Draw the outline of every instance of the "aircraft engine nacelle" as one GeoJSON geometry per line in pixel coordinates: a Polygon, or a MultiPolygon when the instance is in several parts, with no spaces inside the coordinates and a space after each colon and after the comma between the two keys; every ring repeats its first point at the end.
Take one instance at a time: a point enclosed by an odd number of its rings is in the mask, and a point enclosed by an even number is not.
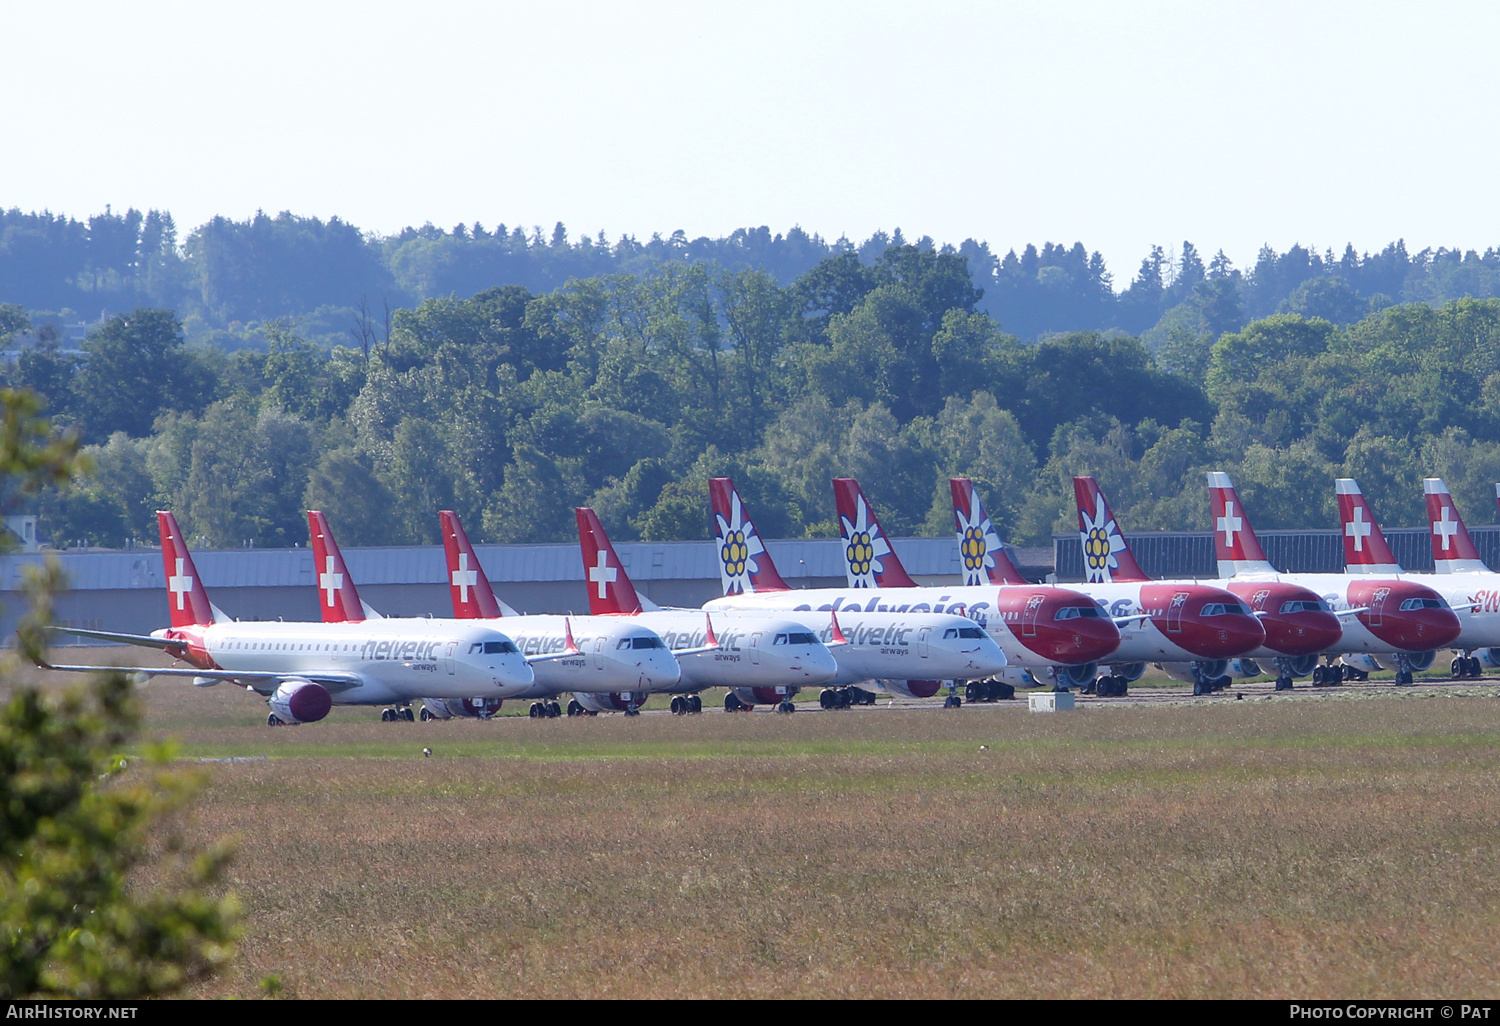
{"type": "Polygon", "coordinates": [[[1436,655],[1436,650],[1410,653],[1407,657],[1408,666],[1412,671],[1421,672],[1428,670],[1434,663],[1436,655]]]}
{"type": "Polygon", "coordinates": [[[1494,648],[1485,648],[1474,651],[1475,657],[1479,659],[1482,666],[1489,669],[1500,668],[1500,649],[1494,648]]]}
{"type": "Polygon", "coordinates": [[[1055,682],[1065,687],[1071,688],[1076,687],[1082,688],[1093,681],[1097,675],[1098,669],[1098,663],[1086,663],[1069,666],[1056,666],[1052,668],[1052,676],[1055,682]]]}
{"type": "Polygon", "coordinates": [[[791,700],[801,689],[796,686],[763,686],[759,687],[739,687],[733,689],[735,695],[745,706],[764,705],[775,705],[791,700]]]}
{"type": "MultiPolygon", "coordinates": [[[[1340,656],[1340,661],[1344,664],[1366,672],[1380,672],[1389,668],[1371,655],[1367,653],[1348,653],[1340,656]]],[[[1388,657],[1393,667],[1395,663],[1394,657],[1388,657]]]]}
{"type": "Polygon", "coordinates": [[[498,698],[456,699],[441,699],[423,698],[423,707],[432,718],[444,720],[456,717],[469,718],[487,718],[501,711],[503,700],[498,698]]]}
{"type": "Polygon", "coordinates": [[[308,680],[295,678],[282,681],[267,701],[272,711],[282,722],[290,724],[316,722],[326,717],[332,706],[331,694],[323,686],[308,680]]]}
{"type": "Polygon", "coordinates": [[[1227,675],[1230,661],[1223,659],[1214,660],[1206,659],[1191,663],[1179,662],[1158,664],[1171,678],[1190,683],[1196,682],[1200,673],[1204,679],[1214,679],[1227,675]]]}
{"type": "Polygon", "coordinates": [[[1310,676],[1319,662],[1319,656],[1315,654],[1307,654],[1297,656],[1285,657],[1291,674],[1295,679],[1310,676]]]}
{"type": "Polygon", "coordinates": [[[991,679],[998,680],[1019,688],[1033,688],[1041,685],[1041,681],[1037,680],[1028,669],[1015,665],[1009,665],[996,673],[991,675],[991,679]]]}
{"type": "Polygon", "coordinates": [[[1142,677],[1146,669],[1146,662],[1136,662],[1121,664],[1110,664],[1109,669],[1113,675],[1124,678],[1127,683],[1133,683],[1142,677]]]}
{"type": "Polygon", "coordinates": [[[1259,676],[1264,672],[1258,663],[1253,659],[1241,657],[1229,660],[1228,675],[1237,678],[1246,678],[1259,676]]]}
{"type": "Polygon", "coordinates": [[[602,712],[632,712],[637,710],[645,703],[649,696],[649,691],[642,690],[629,692],[609,693],[592,693],[574,692],[574,698],[585,711],[597,713],[602,712]]]}
{"type": "Polygon", "coordinates": [[[880,683],[883,688],[890,693],[897,696],[916,699],[929,698],[938,693],[942,686],[942,681],[938,680],[903,679],[881,679],[880,683]]]}

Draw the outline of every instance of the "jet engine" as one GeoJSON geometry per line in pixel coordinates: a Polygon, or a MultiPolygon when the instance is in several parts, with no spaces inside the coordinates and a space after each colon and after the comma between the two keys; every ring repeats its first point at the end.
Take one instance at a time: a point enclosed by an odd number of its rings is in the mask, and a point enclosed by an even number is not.
{"type": "Polygon", "coordinates": [[[594,693],[574,692],[574,698],[584,710],[595,713],[604,712],[637,712],[649,697],[649,691],[640,691],[613,693],[594,693]]]}
{"type": "Polygon", "coordinates": [[[1082,688],[1094,681],[1098,670],[1098,663],[1087,663],[1069,666],[1057,666],[1052,669],[1052,674],[1055,682],[1061,686],[1071,688],[1075,687],[1082,688]]]}
{"type": "Polygon", "coordinates": [[[1427,670],[1433,665],[1436,655],[1436,650],[1422,651],[1407,654],[1407,664],[1410,670],[1416,672],[1422,672],[1427,670]]]}
{"type": "Polygon", "coordinates": [[[1500,668],[1500,648],[1485,648],[1474,651],[1474,656],[1479,659],[1482,666],[1489,669],[1500,668]]]}
{"type": "Polygon", "coordinates": [[[1258,663],[1253,659],[1241,657],[1230,660],[1227,672],[1230,676],[1238,678],[1246,678],[1259,676],[1264,672],[1258,663]]]}
{"type": "Polygon", "coordinates": [[[1199,678],[1211,680],[1226,676],[1230,667],[1230,661],[1223,659],[1213,660],[1206,659],[1195,662],[1177,662],[1157,664],[1173,679],[1194,684],[1199,678]]]}
{"type": "Polygon", "coordinates": [[[322,686],[309,680],[293,678],[282,681],[267,702],[276,718],[286,724],[316,722],[326,717],[332,706],[331,694],[322,686]]]}
{"type": "Polygon", "coordinates": [[[445,720],[456,717],[475,718],[486,719],[500,711],[503,699],[495,698],[465,699],[441,699],[423,698],[422,703],[422,720],[436,719],[445,720]]]}
{"type": "Polygon", "coordinates": [[[1146,662],[1135,662],[1126,664],[1112,664],[1109,668],[1113,675],[1124,678],[1127,683],[1132,683],[1140,679],[1146,668],[1146,662]]]}
{"type": "Polygon", "coordinates": [[[916,699],[929,698],[936,694],[942,688],[942,681],[938,680],[903,679],[880,679],[880,683],[885,690],[894,695],[902,697],[916,699]]]}
{"type": "Polygon", "coordinates": [[[1394,666],[1396,661],[1394,656],[1385,657],[1390,661],[1391,666],[1387,666],[1368,653],[1346,653],[1339,658],[1342,663],[1368,673],[1373,672],[1380,672],[1394,666]]]}

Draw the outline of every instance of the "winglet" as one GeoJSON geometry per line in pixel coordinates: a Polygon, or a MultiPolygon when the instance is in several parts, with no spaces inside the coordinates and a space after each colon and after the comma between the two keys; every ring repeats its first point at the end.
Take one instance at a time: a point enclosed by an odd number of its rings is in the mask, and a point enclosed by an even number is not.
{"type": "Polygon", "coordinates": [[[831,639],[831,644],[836,645],[847,645],[848,641],[843,632],[840,624],[838,620],[836,611],[830,609],[831,639]]]}
{"type": "Polygon", "coordinates": [[[581,654],[576,644],[571,627],[571,617],[565,617],[565,646],[564,651],[568,654],[581,654]]]}
{"type": "Polygon", "coordinates": [[[851,478],[835,478],[833,482],[838,518],[844,543],[843,551],[848,583],[851,588],[896,588],[917,587],[916,583],[908,574],[893,550],[877,516],[863,494],[856,480],[851,478]]]}
{"type": "Polygon", "coordinates": [[[1094,478],[1085,476],[1073,478],[1086,577],[1089,582],[1102,583],[1150,580],[1138,564],[1094,478]]]}
{"type": "Polygon", "coordinates": [[[1428,478],[1423,481],[1435,568],[1439,574],[1488,572],[1488,568],[1481,559],[1445,483],[1439,478],[1428,478]]]}
{"type": "Polygon", "coordinates": [[[1341,478],[1335,482],[1343,536],[1346,570],[1349,574],[1388,575],[1401,573],[1402,569],[1393,554],[1368,503],[1354,478],[1341,478]]]}

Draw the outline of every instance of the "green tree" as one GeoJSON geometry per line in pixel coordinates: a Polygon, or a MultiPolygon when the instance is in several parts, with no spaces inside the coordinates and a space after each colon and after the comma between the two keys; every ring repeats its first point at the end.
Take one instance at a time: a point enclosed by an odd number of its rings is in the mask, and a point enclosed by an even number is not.
{"type": "Polygon", "coordinates": [[[164,410],[200,411],[210,400],[215,383],[209,367],[184,345],[182,327],[172,311],[141,308],[128,315],[111,318],[83,343],[89,359],[73,378],[73,405],[86,438],[102,441],[119,429],[136,438],[150,434],[155,416],[164,410]]]}
{"type": "MultiPolygon", "coordinates": [[[[15,686],[0,712],[0,997],[126,998],[171,993],[221,967],[233,953],[239,911],[235,897],[215,893],[230,850],[224,844],[201,850],[182,842],[179,817],[201,778],[164,767],[171,750],[154,745],[128,763],[121,753],[139,731],[140,713],[125,674],[96,674],[89,686],[46,695],[35,687],[15,686]],[[148,866],[165,886],[149,891],[138,876],[148,866]]],[[[63,483],[79,471],[76,440],[53,433],[32,395],[8,390],[0,394],[0,475],[10,493],[26,495],[63,483]]],[[[60,581],[55,565],[29,579],[30,610],[18,634],[21,651],[36,662],[44,658],[43,631],[50,618],[50,595],[60,581]]],[[[17,665],[9,659],[0,673],[14,677],[17,665]]]]}

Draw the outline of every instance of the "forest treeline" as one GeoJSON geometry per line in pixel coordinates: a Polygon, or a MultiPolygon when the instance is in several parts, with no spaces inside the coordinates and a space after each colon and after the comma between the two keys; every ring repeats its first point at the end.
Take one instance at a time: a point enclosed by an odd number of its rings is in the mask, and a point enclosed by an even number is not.
{"type": "MultiPolygon", "coordinates": [[[[831,476],[858,476],[894,534],[950,532],[947,476],[974,476],[1003,534],[1014,543],[1046,543],[1054,530],[1073,530],[1071,475],[1097,475],[1128,528],[1206,529],[1205,469],[1231,471],[1259,528],[1334,526],[1333,478],[1356,476],[1389,525],[1421,523],[1423,475],[1443,475],[1472,523],[1489,523],[1500,466],[1500,299],[1386,304],[1345,322],[1292,309],[1247,319],[1248,285],[1220,262],[1192,286],[1204,312],[1156,346],[1125,332],[1072,331],[1024,341],[983,310],[968,257],[922,245],[889,245],[871,261],[852,251],[826,256],[785,285],[769,272],[702,261],[665,261],[639,273],[583,277],[541,292],[514,283],[398,309],[368,344],[327,347],[308,340],[293,321],[267,322],[265,350],[190,344],[174,310],[141,307],[94,328],[80,358],[45,340],[22,349],[7,382],[43,393],[55,418],[81,431],[95,473],[71,490],[41,498],[42,533],[62,545],[81,540],[113,546],[156,537],[152,510],[172,507],[200,543],[223,547],[306,544],[304,508],[326,509],[346,544],[436,543],[438,509],[458,509],[477,537],[498,543],[572,539],[571,505],[592,504],[617,538],[688,539],[708,536],[707,479],[735,476],[767,537],[834,535],[831,476]],[[1207,322],[1238,302],[1228,330],[1207,322]]],[[[25,310],[0,307],[12,330],[25,328],[25,310]]]]}
{"type": "MultiPolygon", "coordinates": [[[[47,212],[0,211],[0,302],[26,307],[35,323],[90,319],[143,306],[175,310],[189,340],[227,349],[268,347],[267,325],[279,319],[296,319],[300,337],[326,347],[385,333],[389,311],[437,297],[467,298],[495,285],[519,285],[538,295],[577,279],[647,274],[663,264],[711,263],[722,271],[761,270],[785,287],[830,257],[852,254],[873,267],[888,247],[909,244],[899,229],[857,242],[825,239],[797,228],[774,234],[766,227],[740,229],[723,238],[689,238],[681,231],[649,238],[572,237],[560,222],[547,232],[538,226],[459,224],[445,230],[430,224],[382,237],[340,220],[259,213],[241,222],[218,216],[181,237],[170,212],[108,209],[84,220],[47,212]]],[[[983,293],[975,306],[1015,337],[1030,340],[1069,330],[1119,331],[1140,337],[1170,367],[1185,340],[1203,332],[1219,333],[1278,312],[1302,313],[1345,325],[1395,303],[1500,297],[1500,250],[1463,251],[1440,248],[1410,252],[1399,240],[1372,254],[1294,246],[1282,253],[1264,247],[1251,267],[1235,268],[1221,253],[1209,258],[1189,242],[1171,251],[1154,246],[1126,281],[1081,243],[1031,245],[999,255],[976,239],[941,248],[925,236],[910,245],[965,257],[974,286],[983,293]]]]}

